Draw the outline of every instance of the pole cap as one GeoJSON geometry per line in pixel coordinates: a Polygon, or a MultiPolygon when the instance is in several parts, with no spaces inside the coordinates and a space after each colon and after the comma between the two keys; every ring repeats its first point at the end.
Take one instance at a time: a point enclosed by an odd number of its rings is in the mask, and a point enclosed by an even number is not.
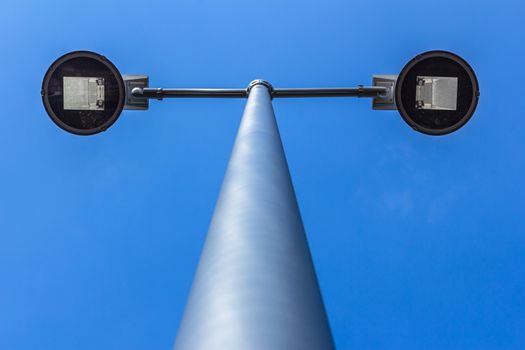
{"type": "Polygon", "coordinates": [[[266,86],[270,93],[270,95],[273,95],[274,88],[273,87],[268,81],[261,79],[258,79],[251,81],[246,90],[248,95],[249,95],[252,88],[257,85],[262,85],[266,86]]]}

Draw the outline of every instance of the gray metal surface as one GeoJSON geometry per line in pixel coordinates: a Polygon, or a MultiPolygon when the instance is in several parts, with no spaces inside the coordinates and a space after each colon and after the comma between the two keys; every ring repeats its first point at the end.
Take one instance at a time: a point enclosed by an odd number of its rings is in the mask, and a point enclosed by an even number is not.
{"type": "Polygon", "coordinates": [[[93,110],[97,111],[104,110],[104,93],[105,89],[104,82],[104,78],[100,77],[69,77],[63,76],[63,110],[93,110]]]}
{"type": "Polygon", "coordinates": [[[458,77],[444,77],[422,76],[416,76],[416,108],[420,109],[441,110],[457,110],[458,83],[458,77]]]}
{"type": "Polygon", "coordinates": [[[387,92],[383,95],[379,95],[373,98],[372,106],[374,110],[397,110],[397,108],[394,97],[395,87],[398,75],[373,75],[372,86],[379,86],[387,88],[387,92]]]}
{"type": "Polygon", "coordinates": [[[149,77],[146,75],[123,75],[122,77],[124,82],[126,98],[125,101],[124,109],[129,110],[147,110],[149,107],[149,99],[142,97],[137,97],[132,94],[132,90],[136,88],[140,88],[141,89],[149,87],[149,77]]]}
{"type": "Polygon", "coordinates": [[[175,344],[174,350],[333,350],[334,346],[297,203],[275,119],[268,87],[256,84],[251,90],[219,197],[175,344]]]}

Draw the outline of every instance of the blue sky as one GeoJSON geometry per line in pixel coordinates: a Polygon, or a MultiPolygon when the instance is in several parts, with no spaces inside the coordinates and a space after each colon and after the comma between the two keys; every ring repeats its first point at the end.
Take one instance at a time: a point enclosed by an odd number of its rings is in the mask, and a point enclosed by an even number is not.
{"type": "Polygon", "coordinates": [[[265,78],[277,87],[344,86],[369,83],[374,72],[395,74],[416,54],[433,48],[454,51],[470,62],[479,78],[481,97],[476,114],[462,130],[445,137],[429,137],[412,131],[395,111],[372,111],[368,99],[275,99],[274,106],[337,349],[525,349],[525,136],[522,84],[525,80],[524,5],[519,1],[480,2],[454,1],[245,1],[63,1],[3,1],[0,11],[0,75],[4,85],[0,133],[0,349],[171,349],[244,106],[244,100],[178,100],[152,101],[149,112],[126,111],[109,131],[92,137],[71,136],[56,127],[45,114],[39,95],[42,77],[53,59],[69,51],[84,49],[100,52],[112,60],[123,73],[148,73],[152,87],[244,87],[254,78],[265,78]]]}

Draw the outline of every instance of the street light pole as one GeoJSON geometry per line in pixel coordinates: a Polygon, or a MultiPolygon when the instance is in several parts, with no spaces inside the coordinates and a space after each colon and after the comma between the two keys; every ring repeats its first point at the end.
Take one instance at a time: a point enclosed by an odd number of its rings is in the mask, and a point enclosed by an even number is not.
{"type": "Polygon", "coordinates": [[[151,99],[178,98],[249,98],[246,106],[184,315],[182,319],[174,350],[334,350],[334,345],[288,169],[271,102],[272,98],[315,97],[371,97],[373,110],[398,110],[404,121],[415,130],[430,135],[445,135],[460,129],[470,120],[477,106],[480,93],[476,75],[468,63],[454,53],[437,50],[423,53],[410,60],[398,75],[374,75],[371,87],[311,88],[274,88],[266,81],[254,80],[247,89],[150,88],[148,75],[122,75],[106,57],[90,51],[75,51],[59,57],[50,67],[44,76],[41,93],[45,110],[56,125],[75,135],[93,135],[106,130],[113,125],[124,109],[147,110],[151,99]]]}
{"type": "Polygon", "coordinates": [[[258,82],[249,89],[249,96],[194,280],[173,350],[271,350],[329,350],[334,349],[334,345],[286,161],[271,102],[271,86],[265,82],[258,82]]]}

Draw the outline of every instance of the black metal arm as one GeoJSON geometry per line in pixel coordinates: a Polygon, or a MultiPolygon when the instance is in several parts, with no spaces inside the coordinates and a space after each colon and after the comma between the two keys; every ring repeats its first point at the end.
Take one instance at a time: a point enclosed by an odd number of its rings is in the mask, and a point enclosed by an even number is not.
{"type": "MultiPolygon", "coordinates": [[[[131,92],[134,97],[151,98],[159,99],[168,98],[245,98],[249,96],[249,89],[217,89],[195,88],[140,88],[136,87],[131,92]]],[[[380,97],[387,94],[388,87],[376,86],[372,87],[358,86],[359,87],[339,88],[271,88],[272,98],[287,98],[310,97],[380,97]]]]}

